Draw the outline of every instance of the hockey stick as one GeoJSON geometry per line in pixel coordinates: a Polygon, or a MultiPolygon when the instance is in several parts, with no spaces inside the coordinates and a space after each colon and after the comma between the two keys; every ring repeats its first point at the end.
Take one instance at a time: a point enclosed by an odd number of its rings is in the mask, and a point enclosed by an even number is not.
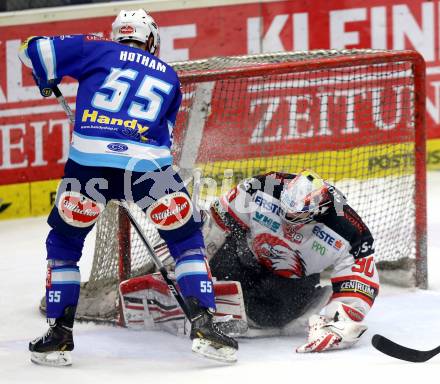
{"type": "Polygon", "coordinates": [[[129,209],[128,205],[126,201],[121,201],[121,204],[127,215],[131,223],[140,237],[150,254],[152,258],[168,287],[171,292],[179,304],[182,310],[189,321],[192,322],[192,320],[189,309],[183,297],[177,289],[175,283],[168,277],[168,272],[155,252],[142,230],[139,224],[133,216],[129,209]]]}
{"type": "MultiPolygon", "coordinates": [[[[162,262],[156,254],[142,230],[139,224],[133,216],[126,201],[120,201],[121,205],[125,211],[131,223],[140,237],[150,254],[155,264],[169,288],[171,292],[177,301],[188,320],[192,323],[192,320],[189,309],[183,297],[177,289],[175,283],[169,278],[168,273],[162,262]]],[[[73,112],[72,111],[58,87],[54,86],[52,90],[57,99],[72,123],[75,121],[73,112]]]]}
{"type": "Polygon", "coordinates": [[[422,351],[409,348],[398,344],[392,341],[381,335],[375,334],[372,339],[372,344],[376,349],[385,354],[395,358],[411,362],[425,362],[440,353],[440,346],[431,350],[426,351],[422,351]]]}

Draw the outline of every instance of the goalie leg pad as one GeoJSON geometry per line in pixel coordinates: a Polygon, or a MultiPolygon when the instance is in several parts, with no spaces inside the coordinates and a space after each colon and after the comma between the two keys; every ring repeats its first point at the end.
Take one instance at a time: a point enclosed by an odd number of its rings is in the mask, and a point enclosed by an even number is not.
{"type": "MultiPolygon", "coordinates": [[[[144,276],[130,279],[121,283],[119,287],[125,323],[127,327],[135,329],[151,328],[157,326],[164,330],[174,334],[187,334],[191,327],[174,297],[170,292],[160,273],[155,273],[144,276]]],[[[247,321],[240,283],[233,281],[214,281],[214,289],[216,300],[217,311],[214,315],[214,320],[221,329],[230,336],[243,335],[247,330],[247,321]]]]}
{"type": "Polygon", "coordinates": [[[160,273],[156,273],[134,278],[121,282],[119,288],[124,318],[125,325],[130,328],[135,329],[150,329],[156,325],[164,330],[174,334],[186,334],[189,329],[186,323],[185,315],[167,286],[160,273]]]}

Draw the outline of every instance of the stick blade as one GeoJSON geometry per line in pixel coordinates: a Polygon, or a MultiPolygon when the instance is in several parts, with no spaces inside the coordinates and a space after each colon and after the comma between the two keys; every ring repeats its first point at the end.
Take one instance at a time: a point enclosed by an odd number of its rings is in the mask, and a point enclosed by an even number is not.
{"type": "Polygon", "coordinates": [[[412,362],[424,362],[428,360],[440,352],[440,347],[433,350],[427,351],[421,351],[405,347],[394,342],[381,335],[375,334],[372,339],[372,344],[374,348],[387,355],[398,359],[407,361],[412,362]]]}

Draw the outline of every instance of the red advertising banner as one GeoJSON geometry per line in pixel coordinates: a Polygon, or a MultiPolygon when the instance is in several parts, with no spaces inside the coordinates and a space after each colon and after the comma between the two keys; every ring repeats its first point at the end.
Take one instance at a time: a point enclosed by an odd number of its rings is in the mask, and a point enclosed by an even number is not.
{"type": "MultiPolygon", "coordinates": [[[[293,50],[360,48],[397,49],[416,49],[422,53],[427,63],[427,110],[428,138],[440,138],[440,2],[415,0],[345,0],[305,0],[293,1],[257,2],[237,5],[227,5],[190,9],[159,11],[153,14],[160,27],[161,37],[161,57],[167,61],[187,60],[207,57],[293,50]]],[[[91,33],[108,36],[114,16],[106,16],[18,25],[0,26],[0,158],[0,185],[59,178],[68,154],[70,127],[67,119],[54,98],[42,99],[27,69],[22,66],[17,57],[17,51],[22,40],[31,35],[53,35],[91,33]]],[[[298,103],[299,112],[310,107],[313,119],[318,119],[320,100],[316,89],[299,89],[283,100],[274,116],[292,107],[292,100],[298,103]],[[309,94],[311,104],[307,106],[307,99],[293,98],[302,94],[309,94]]],[[[265,113],[264,104],[244,106],[252,112],[254,121],[239,134],[248,139],[250,148],[258,144],[253,131],[261,114],[265,113]]],[[[405,103],[406,91],[403,87],[384,90],[380,97],[405,103]]],[[[73,104],[76,85],[67,78],[63,83],[62,90],[69,102],[73,104]]],[[[296,136],[286,126],[284,134],[288,136],[301,147],[304,137],[296,136]]],[[[275,125],[269,125],[263,135],[269,137],[277,131],[275,125]]],[[[390,116],[379,124],[393,124],[396,116],[390,116]]],[[[300,123],[298,132],[307,133],[308,128],[300,123]]],[[[364,92],[378,92],[373,84],[364,92]]],[[[397,124],[403,124],[408,117],[403,116],[397,124]]],[[[339,102],[346,103],[348,99],[340,97],[339,102]]],[[[369,109],[379,107],[370,104],[369,109]]],[[[222,121],[215,123],[218,129],[222,121]]],[[[209,127],[207,134],[213,131],[209,127]]]]}
{"type": "Polygon", "coordinates": [[[371,65],[367,68],[355,65],[345,68],[331,69],[324,67],[318,70],[271,76],[267,74],[264,79],[260,77],[230,81],[220,81],[216,83],[210,103],[211,112],[204,126],[198,161],[202,163],[216,161],[245,159],[259,157],[270,157],[305,153],[343,150],[349,148],[414,141],[414,115],[411,108],[414,86],[410,62],[371,65]]]}

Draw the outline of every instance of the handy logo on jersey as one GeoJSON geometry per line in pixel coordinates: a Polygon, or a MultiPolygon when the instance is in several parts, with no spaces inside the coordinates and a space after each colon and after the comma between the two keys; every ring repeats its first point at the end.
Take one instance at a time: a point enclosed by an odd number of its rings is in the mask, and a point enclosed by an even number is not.
{"type": "Polygon", "coordinates": [[[344,243],[344,242],[338,239],[339,240],[337,240],[331,235],[325,231],[317,225],[315,225],[312,231],[314,235],[325,242],[330,245],[335,249],[339,251],[343,247],[344,243]]]}
{"type": "Polygon", "coordinates": [[[301,256],[301,253],[297,250],[292,249],[285,241],[276,236],[267,233],[263,233],[256,236],[253,241],[252,246],[252,251],[260,263],[267,268],[273,271],[277,275],[288,278],[297,278],[304,277],[306,272],[305,263],[301,256]]]}
{"type": "Polygon", "coordinates": [[[147,131],[150,128],[141,124],[135,119],[125,120],[118,118],[110,117],[99,113],[98,111],[85,109],[82,115],[81,122],[85,123],[88,122],[106,124],[128,128],[132,130],[141,135],[147,131]]]}
{"type": "Polygon", "coordinates": [[[136,29],[129,25],[125,25],[127,26],[123,26],[119,29],[119,33],[124,34],[130,35],[134,33],[136,29]]]}
{"type": "Polygon", "coordinates": [[[86,227],[90,226],[95,222],[96,222],[100,214],[104,209],[104,205],[89,198],[75,191],[66,191],[61,194],[57,207],[60,215],[63,220],[69,224],[76,227],[86,227]]]}
{"type": "Polygon", "coordinates": [[[108,149],[114,152],[124,152],[128,150],[128,146],[122,143],[111,143],[107,145],[107,147],[108,149]]]}
{"type": "Polygon", "coordinates": [[[256,213],[255,211],[255,217],[254,215],[253,220],[264,226],[274,232],[277,232],[281,225],[281,223],[274,220],[270,218],[262,213],[257,211],[256,213]]]}
{"type": "Polygon", "coordinates": [[[192,204],[188,196],[182,192],[176,192],[169,195],[162,197],[149,207],[147,211],[147,215],[157,228],[164,230],[172,230],[183,226],[192,216],[192,204]]]}

